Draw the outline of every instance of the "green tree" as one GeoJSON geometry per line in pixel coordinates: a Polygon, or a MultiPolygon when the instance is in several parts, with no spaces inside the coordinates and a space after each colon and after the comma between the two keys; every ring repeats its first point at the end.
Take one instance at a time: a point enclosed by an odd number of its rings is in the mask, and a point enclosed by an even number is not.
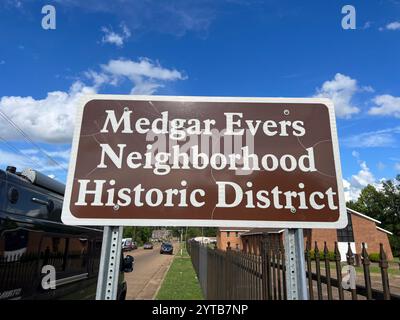
{"type": "Polygon", "coordinates": [[[382,217],[384,211],[387,206],[385,195],[381,192],[377,190],[374,186],[369,185],[363,188],[356,202],[351,201],[347,203],[347,206],[352,209],[367,215],[373,218],[380,220],[382,217]]]}
{"type": "Polygon", "coordinates": [[[381,227],[393,233],[393,235],[389,236],[389,239],[394,255],[399,256],[400,254],[400,175],[399,175],[393,180],[387,180],[382,183],[382,188],[378,190],[374,186],[369,185],[362,190],[357,201],[349,201],[346,205],[350,208],[360,212],[378,220],[382,222],[381,227]]]}
{"type": "Polygon", "coordinates": [[[383,213],[382,222],[382,226],[393,233],[389,238],[391,245],[395,255],[400,255],[400,175],[398,175],[394,181],[388,180],[383,183],[383,192],[385,196],[386,203],[386,207],[383,213]]]}
{"type": "Polygon", "coordinates": [[[133,227],[129,226],[127,226],[123,228],[123,238],[133,238],[133,227]]]}

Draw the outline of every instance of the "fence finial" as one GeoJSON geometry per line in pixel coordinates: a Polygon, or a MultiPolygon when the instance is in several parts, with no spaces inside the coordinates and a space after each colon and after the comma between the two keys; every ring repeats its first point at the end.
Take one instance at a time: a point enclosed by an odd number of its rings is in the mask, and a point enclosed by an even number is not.
{"type": "Polygon", "coordinates": [[[318,260],[319,258],[319,250],[318,245],[316,240],[314,246],[314,252],[316,260],[318,256],[318,260]]]}
{"type": "Polygon", "coordinates": [[[381,242],[380,244],[380,251],[379,255],[380,261],[380,267],[383,268],[387,268],[388,266],[387,256],[383,248],[383,244],[381,242]]]}
{"type": "Polygon", "coordinates": [[[339,250],[338,247],[337,241],[335,241],[334,244],[334,252],[335,260],[340,262],[341,260],[341,255],[339,250]]]}
{"type": "Polygon", "coordinates": [[[361,256],[363,267],[364,274],[364,278],[366,290],[366,295],[368,300],[372,300],[372,290],[370,272],[370,261],[368,253],[366,249],[366,245],[363,241],[362,244],[362,249],[361,256]]]}
{"type": "Polygon", "coordinates": [[[336,274],[338,282],[338,288],[339,298],[340,300],[344,300],[344,295],[343,288],[341,284],[342,283],[341,264],[341,254],[339,250],[337,241],[335,241],[334,244],[334,253],[336,270],[336,274]]]}
{"type": "Polygon", "coordinates": [[[353,264],[354,266],[354,255],[352,251],[350,242],[348,242],[348,249],[346,255],[347,260],[348,264],[352,266],[353,264]]]}
{"type": "Polygon", "coordinates": [[[364,242],[362,242],[362,251],[361,256],[363,265],[370,265],[370,261],[368,253],[366,249],[366,246],[364,242]]]}
{"type": "Polygon", "coordinates": [[[305,256],[306,258],[310,257],[311,246],[309,241],[307,239],[305,249],[305,256]]]}
{"type": "Polygon", "coordinates": [[[386,300],[390,300],[391,298],[389,283],[388,272],[388,268],[389,264],[388,263],[387,256],[383,248],[383,244],[381,243],[380,242],[379,264],[381,271],[382,282],[384,295],[384,299],[386,300]]]}
{"type": "Polygon", "coordinates": [[[324,247],[323,251],[324,253],[324,257],[327,257],[329,253],[329,252],[326,241],[324,241],[324,247]]]}

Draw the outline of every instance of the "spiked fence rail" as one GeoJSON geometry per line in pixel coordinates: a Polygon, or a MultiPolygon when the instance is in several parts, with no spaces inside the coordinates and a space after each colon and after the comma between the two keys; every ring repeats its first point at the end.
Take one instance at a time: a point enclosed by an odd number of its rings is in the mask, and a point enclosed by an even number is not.
{"type": "MultiPolygon", "coordinates": [[[[203,245],[194,241],[189,241],[187,246],[205,298],[212,299],[235,300],[239,299],[262,300],[286,300],[286,278],[285,255],[284,247],[281,239],[273,234],[262,239],[260,255],[255,255],[231,249],[229,245],[225,251],[203,245]]],[[[355,264],[355,256],[349,244],[345,263],[342,262],[336,242],[332,256],[325,242],[321,253],[316,242],[311,250],[311,244],[307,242],[305,252],[306,270],[304,270],[308,279],[308,292],[310,300],[356,300],[360,299],[377,300],[400,300],[400,295],[391,293],[390,289],[388,272],[389,264],[382,243],[380,247],[379,259],[380,279],[380,289],[373,288],[370,269],[371,264],[365,243],[362,244],[361,261],[363,277],[363,284],[356,283],[354,287],[346,283],[349,277],[342,275],[344,265],[350,270],[355,264]]]]}

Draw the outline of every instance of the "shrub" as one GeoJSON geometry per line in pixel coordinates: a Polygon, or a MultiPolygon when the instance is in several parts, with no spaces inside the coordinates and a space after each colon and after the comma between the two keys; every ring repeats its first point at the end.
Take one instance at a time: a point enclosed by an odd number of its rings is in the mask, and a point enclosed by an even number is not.
{"type": "Polygon", "coordinates": [[[379,253],[370,253],[369,256],[369,260],[372,262],[379,262],[380,260],[380,258],[379,253]]]}
{"type": "MultiPolygon", "coordinates": [[[[327,256],[329,261],[335,261],[335,255],[333,251],[328,251],[328,255],[327,256]]],[[[315,260],[315,252],[314,250],[310,250],[310,256],[311,260],[315,260]]],[[[324,253],[323,251],[319,251],[319,257],[322,262],[325,258],[324,257],[324,253]]]]}

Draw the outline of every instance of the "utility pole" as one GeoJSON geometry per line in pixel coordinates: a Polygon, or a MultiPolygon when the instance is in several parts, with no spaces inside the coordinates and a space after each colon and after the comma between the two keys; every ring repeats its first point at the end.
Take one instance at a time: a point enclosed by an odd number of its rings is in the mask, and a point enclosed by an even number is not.
{"type": "Polygon", "coordinates": [[[180,229],[180,252],[182,257],[183,253],[183,246],[182,248],[183,244],[183,229],[180,229]]]}

